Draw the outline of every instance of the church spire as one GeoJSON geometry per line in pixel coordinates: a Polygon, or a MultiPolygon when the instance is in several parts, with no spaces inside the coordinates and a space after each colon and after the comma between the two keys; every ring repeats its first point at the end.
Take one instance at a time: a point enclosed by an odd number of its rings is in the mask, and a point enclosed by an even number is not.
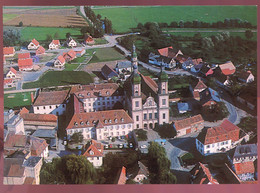
{"type": "Polygon", "coordinates": [[[132,64],[134,71],[134,73],[137,73],[138,71],[138,63],[137,59],[136,48],[134,44],[133,43],[132,57],[132,64]]]}

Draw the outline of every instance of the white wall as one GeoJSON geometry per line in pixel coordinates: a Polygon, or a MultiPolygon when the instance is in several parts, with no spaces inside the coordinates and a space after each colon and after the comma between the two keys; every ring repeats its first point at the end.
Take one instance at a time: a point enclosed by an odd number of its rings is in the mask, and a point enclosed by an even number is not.
{"type": "Polygon", "coordinates": [[[66,108],[66,104],[55,104],[57,105],[53,105],[37,106],[33,106],[34,113],[37,114],[52,114],[57,115],[58,112],[58,115],[61,115],[65,112],[66,108]]]}

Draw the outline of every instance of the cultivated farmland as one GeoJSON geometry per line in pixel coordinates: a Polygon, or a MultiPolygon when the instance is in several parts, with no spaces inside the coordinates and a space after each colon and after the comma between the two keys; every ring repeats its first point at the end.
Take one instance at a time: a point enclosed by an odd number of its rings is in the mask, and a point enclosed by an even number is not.
{"type": "Polygon", "coordinates": [[[257,23],[256,17],[257,10],[256,6],[146,6],[134,7],[95,7],[94,12],[98,14],[102,15],[102,18],[106,17],[112,21],[115,32],[120,33],[131,31],[131,28],[135,28],[138,23],[153,22],[165,22],[169,24],[173,21],[179,22],[180,20],[187,21],[199,20],[200,21],[212,23],[218,21],[224,21],[225,18],[238,18],[249,21],[254,25],[258,24],[257,23]]]}
{"type": "Polygon", "coordinates": [[[3,23],[4,25],[15,26],[19,25],[20,22],[23,22],[23,26],[50,27],[79,27],[86,26],[87,24],[85,20],[80,16],[76,14],[76,8],[64,9],[51,9],[47,8],[45,9],[37,9],[39,10],[31,9],[4,9],[4,18],[8,18],[10,13],[11,14],[17,14],[16,18],[5,20],[3,23]]]}

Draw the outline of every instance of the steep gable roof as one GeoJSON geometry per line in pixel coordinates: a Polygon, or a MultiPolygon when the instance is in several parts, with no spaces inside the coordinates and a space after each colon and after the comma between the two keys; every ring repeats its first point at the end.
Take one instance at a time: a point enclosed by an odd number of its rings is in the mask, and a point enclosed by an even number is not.
{"type": "Polygon", "coordinates": [[[119,184],[123,185],[121,184],[126,184],[126,179],[127,181],[126,174],[126,168],[123,166],[118,173],[116,179],[115,183],[121,185],[119,184]]]}
{"type": "MultiPolygon", "coordinates": [[[[199,162],[200,166],[205,174],[208,180],[211,184],[219,184],[217,180],[214,178],[213,177],[209,169],[210,168],[208,168],[203,164],[199,162]]],[[[203,181],[205,180],[202,179],[200,184],[203,184],[203,181]]]]}
{"type": "Polygon", "coordinates": [[[45,139],[41,139],[36,137],[30,136],[31,151],[31,155],[34,156],[40,156],[46,148],[47,146],[48,148],[48,144],[47,144],[45,139]]]}
{"type": "Polygon", "coordinates": [[[228,62],[224,64],[220,64],[219,67],[224,75],[230,75],[235,73],[236,69],[236,68],[230,60],[229,62],[228,62]]]}
{"type": "Polygon", "coordinates": [[[60,45],[60,41],[58,40],[52,40],[51,44],[52,43],[55,45],[60,45]]]}
{"type": "Polygon", "coordinates": [[[102,157],[103,155],[103,145],[101,143],[95,142],[97,141],[92,140],[90,145],[87,149],[85,153],[83,155],[87,157],[102,157]]]}
{"type": "Polygon", "coordinates": [[[67,97],[68,93],[68,91],[64,90],[60,91],[56,91],[46,92],[40,92],[38,97],[36,99],[33,105],[35,106],[52,105],[60,104],[64,103],[67,97]]]}
{"type": "Polygon", "coordinates": [[[33,60],[30,58],[26,58],[28,59],[18,59],[18,67],[21,68],[29,66],[32,66],[33,64],[33,60]]]}
{"type": "Polygon", "coordinates": [[[41,46],[40,45],[36,52],[40,53],[44,53],[45,52],[45,48],[44,48],[41,46]]]}
{"type": "Polygon", "coordinates": [[[61,63],[63,63],[61,64],[65,63],[65,60],[63,56],[61,55],[59,56],[58,56],[57,60],[61,61],[59,62],[61,63]]]}
{"type": "Polygon", "coordinates": [[[105,77],[106,79],[109,75],[118,76],[117,72],[116,72],[110,67],[106,64],[101,68],[102,75],[103,74],[105,77]]]}
{"type": "Polygon", "coordinates": [[[235,163],[234,165],[236,174],[239,175],[249,173],[255,173],[254,161],[253,163],[253,161],[248,161],[250,162],[235,163]]]}
{"type": "Polygon", "coordinates": [[[21,115],[29,113],[29,110],[24,107],[20,110],[19,114],[21,115]]]}
{"type": "Polygon", "coordinates": [[[202,89],[206,89],[207,87],[201,79],[200,78],[197,84],[194,88],[194,90],[196,89],[200,89],[198,90],[202,89]]]}
{"type": "Polygon", "coordinates": [[[40,45],[39,44],[39,42],[35,39],[34,38],[31,42],[36,46],[40,45]]]}
{"type": "Polygon", "coordinates": [[[56,123],[58,119],[59,118],[55,115],[51,114],[41,114],[27,113],[23,113],[19,115],[21,115],[21,116],[24,120],[25,121],[30,121],[45,122],[54,122],[56,123]]]}
{"type": "Polygon", "coordinates": [[[12,67],[11,66],[10,71],[13,72],[15,74],[18,72],[12,67]]]}
{"type": "Polygon", "coordinates": [[[18,55],[18,59],[25,59],[30,58],[30,53],[29,52],[27,53],[19,53],[18,55]]]}

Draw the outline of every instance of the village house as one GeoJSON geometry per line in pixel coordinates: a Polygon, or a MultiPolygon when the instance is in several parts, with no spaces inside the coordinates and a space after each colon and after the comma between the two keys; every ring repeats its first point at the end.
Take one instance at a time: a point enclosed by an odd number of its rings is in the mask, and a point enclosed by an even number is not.
{"type": "Polygon", "coordinates": [[[201,99],[200,97],[200,93],[206,89],[207,89],[207,87],[203,81],[199,78],[198,82],[191,82],[190,86],[190,90],[193,95],[193,97],[194,99],[199,101],[201,99]]]}
{"type": "Polygon", "coordinates": [[[20,185],[24,184],[24,182],[26,178],[25,172],[25,168],[22,166],[24,159],[19,158],[13,159],[8,158],[4,158],[3,177],[3,184],[6,185],[20,185]]]}
{"type": "Polygon", "coordinates": [[[173,125],[173,126],[177,133],[176,137],[182,136],[187,134],[196,132],[202,130],[204,127],[204,121],[201,115],[199,114],[200,115],[195,115],[195,116],[180,120],[175,121],[173,125]]]}
{"type": "Polygon", "coordinates": [[[122,169],[121,167],[117,174],[115,180],[115,184],[121,185],[126,184],[127,177],[126,176],[126,169],[123,165],[122,169]]]}
{"type": "Polygon", "coordinates": [[[71,93],[75,95],[70,97],[74,98],[82,103],[83,103],[83,108],[84,112],[89,112],[105,110],[112,109],[116,103],[119,103],[124,104],[124,96],[123,89],[119,87],[119,85],[115,83],[106,83],[102,84],[82,85],[71,87],[71,93]]]}
{"type": "Polygon", "coordinates": [[[76,57],[76,52],[72,49],[67,52],[63,53],[63,55],[62,55],[66,62],[69,62],[75,59],[76,57]]]}
{"type": "Polygon", "coordinates": [[[236,68],[232,62],[230,61],[229,61],[224,64],[220,64],[219,67],[222,73],[227,76],[230,75],[234,74],[236,70],[236,68]]]}
{"type": "Polygon", "coordinates": [[[233,156],[233,164],[237,163],[241,163],[245,162],[254,161],[258,158],[257,151],[257,145],[255,144],[243,144],[245,145],[240,145],[236,147],[235,152],[233,156]]]}
{"type": "Polygon", "coordinates": [[[18,59],[26,59],[31,58],[30,55],[30,53],[28,52],[26,53],[19,53],[18,55],[18,59]]]}
{"type": "Polygon", "coordinates": [[[47,144],[48,144],[50,149],[57,150],[58,144],[57,131],[56,129],[38,129],[31,135],[38,138],[40,138],[45,139],[47,144]]]}
{"type": "Polygon", "coordinates": [[[87,46],[87,44],[94,44],[95,42],[93,38],[91,37],[93,36],[88,35],[84,38],[84,42],[87,46]]]}
{"type": "Polygon", "coordinates": [[[73,39],[71,37],[69,38],[68,39],[66,43],[68,47],[76,47],[77,46],[77,42],[73,39]]]}
{"type": "Polygon", "coordinates": [[[83,48],[74,48],[76,49],[72,49],[75,51],[76,55],[76,57],[80,57],[84,55],[86,52],[87,51],[83,48]]]}
{"type": "Polygon", "coordinates": [[[100,143],[94,140],[91,140],[91,144],[89,145],[87,149],[83,155],[84,156],[92,163],[94,167],[101,167],[103,163],[103,155],[104,157],[103,152],[104,148],[102,144],[103,143],[100,143]]]}
{"type": "Polygon", "coordinates": [[[40,45],[36,51],[36,55],[40,55],[45,54],[45,49],[41,46],[40,45]]]}
{"type": "Polygon", "coordinates": [[[194,168],[190,171],[191,175],[191,184],[219,184],[219,182],[217,180],[213,175],[209,169],[206,165],[199,162],[200,163],[196,164],[194,168]]]}
{"type": "Polygon", "coordinates": [[[127,171],[127,177],[131,179],[137,183],[139,184],[143,184],[143,181],[148,179],[149,173],[148,169],[142,162],[138,161],[138,163],[132,168],[127,171]]]}
{"type": "Polygon", "coordinates": [[[204,64],[200,69],[199,74],[200,74],[204,77],[210,76],[213,75],[214,71],[209,65],[204,64]]]}
{"type": "Polygon", "coordinates": [[[24,169],[25,167],[25,175],[26,177],[30,177],[35,179],[35,184],[40,184],[40,172],[43,162],[43,161],[42,157],[30,156],[32,157],[29,157],[23,164],[24,169]]]}
{"type": "Polygon", "coordinates": [[[237,175],[241,181],[255,181],[255,174],[256,170],[255,169],[255,165],[253,161],[247,161],[249,162],[235,163],[234,165],[235,171],[237,175]]]}
{"type": "Polygon", "coordinates": [[[14,115],[7,123],[7,128],[8,132],[12,132],[16,134],[21,134],[21,135],[25,134],[24,125],[23,118],[19,116],[21,115],[14,115]]]}
{"type": "Polygon", "coordinates": [[[244,71],[240,72],[237,76],[239,81],[246,83],[249,83],[254,81],[254,77],[252,73],[250,72],[252,71],[244,71]]]}
{"type": "Polygon", "coordinates": [[[161,71],[158,75],[158,85],[154,80],[148,76],[143,76],[138,70],[138,66],[137,55],[135,51],[135,46],[133,46],[132,61],[132,65],[134,70],[130,77],[126,80],[124,84],[125,96],[125,107],[134,121],[134,129],[141,128],[149,129],[153,129],[157,125],[161,125],[164,123],[169,123],[169,104],[168,81],[168,76],[162,68],[161,71]]]}
{"type": "Polygon", "coordinates": [[[196,139],[196,147],[197,149],[201,154],[206,156],[212,154],[216,153],[225,152],[235,147],[240,141],[240,131],[239,127],[238,127],[229,121],[229,120],[225,119],[221,124],[221,125],[216,127],[205,129],[202,130],[196,139]]]}
{"type": "Polygon", "coordinates": [[[68,139],[75,133],[81,132],[85,140],[93,139],[102,140],[106,140],[110,137],[115,137],[128,135],[129,133],[133,131],[133,121],[129,115],[123,110],[115,110],[101,111],[85,113],[80,113],[79,109],[80,107],[75,106],[74,114],[70,120],[66,128],[68,139]]]}
{"type": "Polygon", "coordinates": [[[54,67],[59,68],[63,68],[64,66],[66,61],[65,60],[63,56],[61,55],[59,56],[58,57],[55,61],[54,63],[54,67]]]}
{"type": "Polygon", "coordinates": [[[221,102],[220,96],[219,96],[218,92],[210,88],[207,88],[207,89],[203,91],[200,93],[200,97],[198,98],[200,98],[199,103],[202,107],[209,107],[211,109],[215,106],[220,102],[221,102]]]}
{"type": "Polygon", "coordinates": [[[4,89],[9,88],[16,87],[16,84],[12,78],[5,78],[4,81],[4,89]]]}
{"type": "Polygon", "coordinates": [[[49,48],[50,50],[59,49],[61,47],[60,42],[59,40],[51,40],[53,41],[49,44],[49,48]]]}
{"type": "Polygon", "coordinates": [[[174,58],[169,58],[165,56],[159,55],[153,54],[155,53],[150,53],[149,56],[149,63],[152,64],[159,66],[164,66],[162,67],[171,68],[169,69],[176,67],[176,60],[175,62],[174,58]]]}
{"type": "Polygon", "coordinates": [[[40,45],[38,41],[35,39],[33,39],[28,46],[28,50],[34,50],[38,49],[40,45]]]}
{"type": "Polygon", "coordinates": [[[17,72],[12,66],[6,75],[6,78],[16,79],[17,77],[17,72]]]}
{"type": "Polygon", "coordinates": [[[3,49],[3,53],[5,57],[13,57],[15,55],[15,51],[14,47],[4,47],[3,49]]]}
{"type": "Polygon", "coordinates": [[[115,69],[118,74],[122,74],[120,73],[126,74],[124,73],[129,72],[129,74],[133,71],[132,62],[130,61],[119,61],[121,62],[117,62],[115,69]]]}
{"type": "Polygon", "coordinates": [[[101,73],[107,81],[108,80],[109,80],[113,77],[118,77],[118,73],[110,67],[109,66],[105,64],[101,69],[101,73]]]}
{"type": "Polygon", "coordinates": [[[28,71],[33,70],[33,60],[30,58],[26,59],[18,59],[18,63],[19,71],[28,71]]]}

